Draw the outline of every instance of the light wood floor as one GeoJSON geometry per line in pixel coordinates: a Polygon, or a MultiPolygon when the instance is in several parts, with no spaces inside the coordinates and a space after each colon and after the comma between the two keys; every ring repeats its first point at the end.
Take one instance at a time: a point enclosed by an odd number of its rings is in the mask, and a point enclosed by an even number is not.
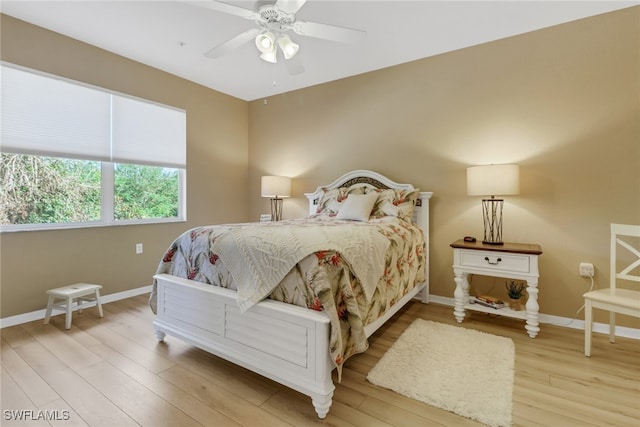
{"type": "MultiPolygon", "coordinates": [[[[103,305],[106,317],[98,319],[95,307],[74,315],[72,329],[64,331],[64,315],[53,317],[49,326],[37,321],[1,330],[2,426],[50,425],[46,422],[11,421],[7,411],[18,410],[48,411],[68,420],[50,421],[51,425],[123,426],[127,425],[160,426],[304,426],[308,425],[363,426],[476,426],[480,424],[374,386],[365,381],[366,373],[416,317],[455,325],[451,307],[412,302],[372,337],[370,350],[347,361],[341,384],[337,385],[330,413],[324,421],[317,419],[309,398],[169,337],[165,343],[156,343],[152,330],[153,316],[147,305],[147,295],[103,305]]],[[[527,338],[522,321],[472,313],[461,326],[513,338],[516,349],[513,419],[516,426],[565,426],[640,425],[640,341],[620,338],[615,345],[610,345],[604,335],[596,334],[591,359],[583,356],[583,332],[544,324],[537,339],[527,338]]]]}

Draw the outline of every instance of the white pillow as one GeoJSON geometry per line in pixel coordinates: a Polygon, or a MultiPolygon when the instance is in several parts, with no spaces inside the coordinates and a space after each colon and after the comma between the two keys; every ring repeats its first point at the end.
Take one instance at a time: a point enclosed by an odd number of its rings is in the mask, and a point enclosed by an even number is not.
{"type": "Polygon", "coordinates": [[[375,203],[379,194],[374,192],[373,193],[363,194],[349,194],[340,209],[336,217],[338,219],[361,221],[368,221],[375,203]]]}

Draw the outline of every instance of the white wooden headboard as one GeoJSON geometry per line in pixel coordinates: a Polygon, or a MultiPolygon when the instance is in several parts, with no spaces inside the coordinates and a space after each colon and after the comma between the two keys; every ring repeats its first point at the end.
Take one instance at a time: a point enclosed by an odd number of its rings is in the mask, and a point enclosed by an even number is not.
{"type": "MultiPolygon", "coordinates": [[[[416,188],[411,184],[407,184],[397,183],[382,175],[376,172],[365,170],[354,170],[343,175],[330,184],[318,187],[313,193],[304,193],[309,202],[309,214],[315,214],[317,209],[317,205],[324,192],[323,189],[331,189],[343,187],[349,187],[355,184],[363,184],[368,187],[382,189],[396,189],[413,190],[416,188]]],[[[414,221],[422,228],[425,233],[425,237],[428,237],[429,223],[429,200],[433,193],[431,192],[420,192],[416,204],[414,211],[414,221]]]]}

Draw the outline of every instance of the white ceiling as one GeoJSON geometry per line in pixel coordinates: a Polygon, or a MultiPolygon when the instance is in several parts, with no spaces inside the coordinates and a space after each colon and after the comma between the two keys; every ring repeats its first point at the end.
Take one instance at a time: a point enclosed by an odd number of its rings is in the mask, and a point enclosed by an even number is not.
{"type": "MultiPolygon", "coordinates": [[[[303,65],[304,72],[294,75],[289,74],[284,58],[274,65],[262,61],[254,44],[249,42],[218,59],[209,59],[203,55],[208,50],[255,26],[252,21],[179,1],[130,0],[100,1],[93,0],[65,1],[1,0],[0,9],[3,13],[99,47],[244,100],[253,100],[419,59],[470,46],[635,5],[638,1],[431,1],[424,0],[398,1],[356,0],[346,1],[310,0],[296,13],[296,19],[359,29],[368,32],[364,42],[356,46],[291,34],[291,38],[301,45],[296,59],[303,65]]],[[[251,10],[276,1],[229,1],[228,2],[251,10]]]]}

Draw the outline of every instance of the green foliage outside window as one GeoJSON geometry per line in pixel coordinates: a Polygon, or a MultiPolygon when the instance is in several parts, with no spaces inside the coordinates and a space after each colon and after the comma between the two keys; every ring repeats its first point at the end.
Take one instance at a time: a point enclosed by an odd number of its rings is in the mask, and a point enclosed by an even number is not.
{"type": "Polygon", "coordinates": [[[0,164],[0,177],[2,184],[0,195],[0,223],[5,224],[31,224],[54,223],[85,222],[100,220],[101,186],[101,171],[99,162],[73,160],[14,154],[2,153],[0,164]]]}
{"type": "Polygon", "coordinates": [[[114,216],[116,220],[131,219],[162,218],[178,217],[178,170],[159,167],[122,164],[117,164],[115,168],[115,191],[114,216]]]}
{"type": "MultiPolygon", "coordinates": [[[[101,186],[101,162],[2,153],[0,160],[0,224],[50,224],[100,221],[102,193],[101,186]]],[[[177,169],[138,165],[116,164],[114,168],[114,220],[165,218],[178,217],[179,174],[177,169]]]]}

